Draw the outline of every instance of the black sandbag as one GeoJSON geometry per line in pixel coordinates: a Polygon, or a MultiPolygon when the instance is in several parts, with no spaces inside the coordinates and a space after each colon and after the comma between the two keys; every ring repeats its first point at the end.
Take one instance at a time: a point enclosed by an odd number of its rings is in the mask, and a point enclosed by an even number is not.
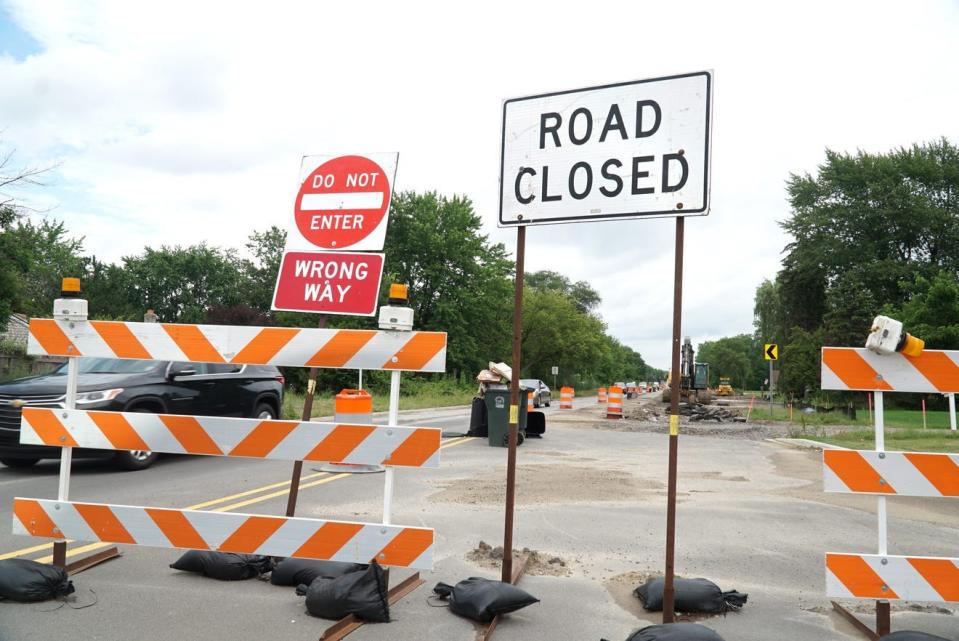
{"type": "Polygon", "coordinates": [[[184,554],[175,562],[168,567],[173,569],[201,574],[207,577],[219,580],[230,581],[250,579],[271,571],[273,564],[272,558],[266,556],[230,553],[211,551],[190,550],[184,554]]]}
{"type": "Polygon", "coordinates": [[[306,607],[310,614],[321,618],[337,620],[351,614],[361,619],[372,622],[389,622],[390,618],[386,579],[381,566],[373,562],[366,570],[350,573],[334,578],[317,577],[308,587],[302,584],[297,587],[297,594],[306,595],[306,607]]]}
{"type": "Polygon", "coordinates": [[[915,631],[897,631],[880,637],[879,641],[951,641],[948,639],[935,635],[927,633],[915,631]]]}
{"type": "MultiPolygon", "coordinates": [[[[748,595],[734,591],[723,591],[713,582],[705,578],[688,579],[676,577],[674,581],[674,609],[681,612],[719,614],[732,610],[739,610],[745,605],[748,595]]],[[[644,609],[653,612],[663,611],[664,577],[652,578],[634,590],[633,594],[643,602],[644,609]]]]}
{"type": "Polygon", "coordinates": [[[531,604],[538,603],[539,599],[509,583],[477,577],[471,577],[452,586],[440,582],[434,588],[434,593],[443,598],[449,598],[450,610],[456,614],[483,623],[488,623],[496,616],[516,611],[531,604]]]}
{"type": "Polygon", "coordinates": [[[25,559],[8,559],[0,561],[0,598],[23,602],[31,602],[42,601],[72,594],[75,589],[65,570],[59,567],[25,559]]]}
{"type": "Polygon", "coordinates": [[[287,558],[276,564],[270,576],[270,582],[274,585],[295,587],[302,584],[309,586],[317,577],[330,578],[336,578],[354,572],[365,570],[367,566],[354,563],[309,559],[287,558]]]}
{"type": "Polygon", "coordinates": [[[545,414],[539,411],[532,411],[527,414],[527,422],[526,431],[527,437],[536,438],[541,438],[546,429],[545,414]]]}
{"type": "Polygon", "coordinates": [[[678,623],[660,624],[645,627],[630,635],[626,641],[724,641],[720,635],[711,629],[697,623],[678,623]]]}

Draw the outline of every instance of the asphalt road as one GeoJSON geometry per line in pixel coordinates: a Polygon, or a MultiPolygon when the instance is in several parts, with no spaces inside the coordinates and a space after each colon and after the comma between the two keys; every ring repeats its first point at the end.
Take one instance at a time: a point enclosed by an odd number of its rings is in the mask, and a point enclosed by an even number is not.
{"type": "MultiPolygon", "coordinates": [[[[658,622],[659,615],[643,613],[629,593],[642,575],[662,571],[665,517],[666,436],[596,428],[596,398],[580,398],[573,413],[547,408],[547,433],[544,439],[529,439],[520,449],[515,543],[561,558],[570,570],[566,576],[526,575],[519,584],[542,601],[505,619],[493,638],[505,640],[621,639],[641,625],[658,622]]],[[[681,438],[677,568],[682,575],[710,577],[722,587],[750,593],[749,603],[741,612],[703,622],[731,641],[856,639],[850,627],[828,610],[821,562],[825,551],[872,551],[875,545],[874,499],[826,500],[815,489],[816,454],[765,442],[706,437],[681,438]]],[[[306,615],[303,600],[290,590],[254,580],[224,583],[168,569],[178,550],[122,546],[123,556],[74,576],[77,592],[72,607],[96,601],[89,609],[55,608],[57,603],[19,604],[0,602],[0,641],[66,638],[115,640],[164,639],[316,639],[329,623],[306,615]]],[[[497,578],[497,570],[474,565],[466,556],[479,542],[502,543],[505,449],[488,447],[484,439],[447,438],[440,470],[397,470],[394,523],[436,528],[435,568],[424,585],[393,607],[393,623],[362,626],[350,640],[413,639],[473,641],[474,625],[427,601],[431,585],[477,575],[497,578]]],[[[281,515],[285,508],[291,464],[285,462],[187,456],[163,458],[149,471],[119,474],[104,462],[75,462],[71,491],[73,500],[281,515]]],[[[382,515],[382,475],[329,475],[306,464],[297,515],[376,522],[382,515]]],[[[957,556],[959,518],[942,510],[927,512],[923,502],[911,501],[903,509],[890,505],[891,553],[957,556]]],[[[0,558],[17,555],[46,561],[50,545],[44,540],[10,535],[12,497],[56,497],[58,463],[48,461],[26,471],[0,467],[0,525],[0,558]]],[[[896,609],[893,629],[909,627],[959,638],[959,615],[896,609]]],[[[402,424],[440,427],[449,432],[466,431],[468,415],[466,407],[401,413],[402,424]]],[[[91,547],[73,542],[74,553],[91,547]]],[[[394,570],[394,582],[409,572],[394,570]]]]}

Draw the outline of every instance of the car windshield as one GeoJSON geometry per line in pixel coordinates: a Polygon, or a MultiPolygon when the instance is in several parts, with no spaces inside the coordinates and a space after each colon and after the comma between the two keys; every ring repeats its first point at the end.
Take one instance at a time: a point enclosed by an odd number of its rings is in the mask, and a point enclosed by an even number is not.
{"type": "MultiPolygon", "coordinates": [[[[137,374],[150,372],[162,365],[163,361],[153,360],[124,360],[104,358],[80,357],[78,361],[78,373],[83,374],[137,374]]],[[[64,364],[53,373],[57,375],[67,375],[67,364],[64,364]]]]}
{"type": "Polygon", "coordinates": [[[535,379],[520,379],[520,385],[525,387],[532,388],[536,388],[539,384],[539,380],[535,379]]]}

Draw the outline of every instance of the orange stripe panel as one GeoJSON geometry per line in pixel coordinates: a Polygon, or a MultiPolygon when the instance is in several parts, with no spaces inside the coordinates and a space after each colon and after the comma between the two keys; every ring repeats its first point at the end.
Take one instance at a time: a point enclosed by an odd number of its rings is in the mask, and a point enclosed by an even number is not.
{"type": "Polygon", "coordinates": [[[882,587],[884,582],[861,557],[853,555],[833,554],[826,554],[826,564],[828,568],[836,577],[854,596],[864,598],[878,598],[899,599],[898,595],[889,587],[883,592],[882,587]]]}
{"type": "Polygon", "coordinates": [[[268,420],[262,422],[255,428],[239,443],[229,452],[229,456],[240,456],[261,458],[266,456],[300,424],[294,421],[272,421],[268,420]]]}
{"type": "Polygon", "coordinates": [[[904,453],[905,458],[916,467],[921,474],[944,496],[951,497],[959,497],[959,466],[948,455],[940,454],[914,453],[904,453]]]}
{"type": "Polygon", "coordinates": [[[139,435],[122,414],[114,412],[98,412],[90,411],[88,415],[116,450],[150,450],[150,446],[139,435]]]}
{"type": "Polygon", "coordinates": [[[342,396],[338,395],[335,399],[335,413],[340,414],[370,414],[373,410],[372,396],[342,396]]]}
{"type": "Polygon", "coordinates": [[[397,362],[391,360],[384,364],[383,369],[402,369],[417,370],[421,369],[431,360],[435,357],[438,352],[446,346],[446,337],[444,333],[423,332],[413,335],[407,342],[395,355],[397,362]]]}
{"type": "Polygon", "coordinates": [[[193,549],[209,549],[208,544],[196,530],[183,513],[175,510],[152,508],[144,508],[146,512],[174,547],[193,549]]]}
{"type": "Polygon", "coordinates": [[[327,522],[300,547],[291,556],[303,558],[329,559],[341,549],[363,528],[363,524],[327,522]]]}
{"type": "Polygon", "coordinates": [[[81,356],[80,352],[60,328],[54,320],[48,319],[32,319],[29,324],[29,331],[47,354],[65,356],[81,356]]]}
{"type": "Polygon", "coordinates": [[[57,527],[37,501],[28,499],[15,498],[13,505],[13,512],[30,534],[34,536],[53,538],[64,538],[63,533],[59,531],[57,527]]]}
{"type": "Polygon", "coordinates": [[[353,425],[337,425],[318,445],[302,459],[307,460],[314,460],[338,462],[344,459],[377,428],[373,426],[353,425]]]}
{"type": "Polygon", "coordinates": [[[160,419],[171,433],[188,453],[195,454],[222,455],[222,451],[194,417],[190,416],[183,416],[161,415],[160,419]]]}
{"type": "Polygon", "coordinates": [[[221,355],[200,330],[196,325],[161,324],[163,328],[184,354],[189,362],[204,362],[221,363],[225,362],[221,355]]]}
{"type": "Polygon", "coordinates": [[[823,454],[824,462],[849,488],[853,492],[861,492],[891,494],[896,494],[895,489],[888,483],[880,484],[881,477],[857,450],[824,450],[823,454]]]}
{"type": "Polygon", "coordinates": [[[367,343],[376,335],[377,331],[367,330],[340,330],[307,362],[305,366],[328,367],[338,368],[342,367],[367,343]]]}
{"type": "Polygon", "coordinates": [[[219,546],[217,550],[239,553],[253,553],[286,522],[284,518],[251,516],[219,546]]]}
{"type": "Polygon", "coordinates": [[[290,328],[265,328],[248,343],[230,362],[239,363],[266,364],[291,340],[299,333],[300,329],[290,328]]]}
{"type": "Polygon", "coordinates": [[[959,392],[959,368],[946,353],[925,351],[918,357],[903,355],[932,385],[942,392],[959,392]]]}
{"type": "Polygon", "coordinates": [[[31,426],[43,442],[48,445],[64,447],[75,447],[79,445],[56,416],[54,410],[37,408],[23,408],[23,417],[31,426]]]}
{"type": "Polygon", "coordinates": [[[851,349],[824,348],[822,352],[822,361],[849,389],[859,389],[884,391],[893,389],[885,380],[880,380],[877,373],[864,359],[851,349]]]}
{"type": "Polygon", "coordinates": [[[414,431],[392,454],[388,460],[383,461],[383,465],[422,466],[440,447],[440,433],[435,430],[422,429],[414,431]]]}
{"type": "Polygon", "coordinates": [[[959,601],[959,569],[951,560],[945,559],[917,558],[906,558],[909,562],[927,581],[940,595],[944,601],[959,601]]]}
{"type": "Polygon", "coordinates": [[[426,551],[433,542],[433,534],[432,530],[407,528],[403,530],[375,557],[378,563],[385,565],[408,566],[426,551]]]}
{"type": "Polygon", "coordinates": [[[118,358],[145,359],[152,359],[151,355],[124,322],[89,321],[91,325],[112,350],[118,358]]]}
{"type": "Polygon", "coordinates": [[[131,544],[137,543],[108,506],[91,504],[73,503],[74,507],[93,531],[102,541],[131,544]]]}

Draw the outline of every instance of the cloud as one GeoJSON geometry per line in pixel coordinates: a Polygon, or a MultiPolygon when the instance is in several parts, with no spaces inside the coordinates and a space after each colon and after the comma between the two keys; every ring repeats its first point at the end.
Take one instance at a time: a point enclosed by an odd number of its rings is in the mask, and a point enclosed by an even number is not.
{"type": "MultiPolygon", "coordinates": [[[[396,188],[465,194],[473,200],[493,239],[514,247],[514,231],[496,229],[502,99],[699,69],[715,70],[712,214],[686,221],[683,331],[697,341],[751,330],[753,289],[775,273],[786,239],[776,223],[789,215],[783,188],[790,172],[814,172],[826,149],[880,151],[945,135],[959,141],[959,122],[954,117],[959,91],[952,48],[959,19],[955,3],[811,2],[798,5],[767,3],[605,3],[573,12],[548,2],[418,6],[407,3],[275,3],[267,9],[231,3],[11,2],[12,21],[40,47],[24,57],[0,56],[0,123],[5,141],[29,164],[60,163],[56,183],[36,198],[57,201],[54,212],[103,259],[138,253],[144,245],[209,242],[239,248],[252,230],[286,223],[292,208],[300,156],[313,153],[400,151],[396,188]]],[[[611,332],[661,368],[668,364],[671,331],[673,220],[651,220],[532,228],[527,262],[531,269],[554,269],[593,284],[605,298],[600,311],[611,332]]]]}

